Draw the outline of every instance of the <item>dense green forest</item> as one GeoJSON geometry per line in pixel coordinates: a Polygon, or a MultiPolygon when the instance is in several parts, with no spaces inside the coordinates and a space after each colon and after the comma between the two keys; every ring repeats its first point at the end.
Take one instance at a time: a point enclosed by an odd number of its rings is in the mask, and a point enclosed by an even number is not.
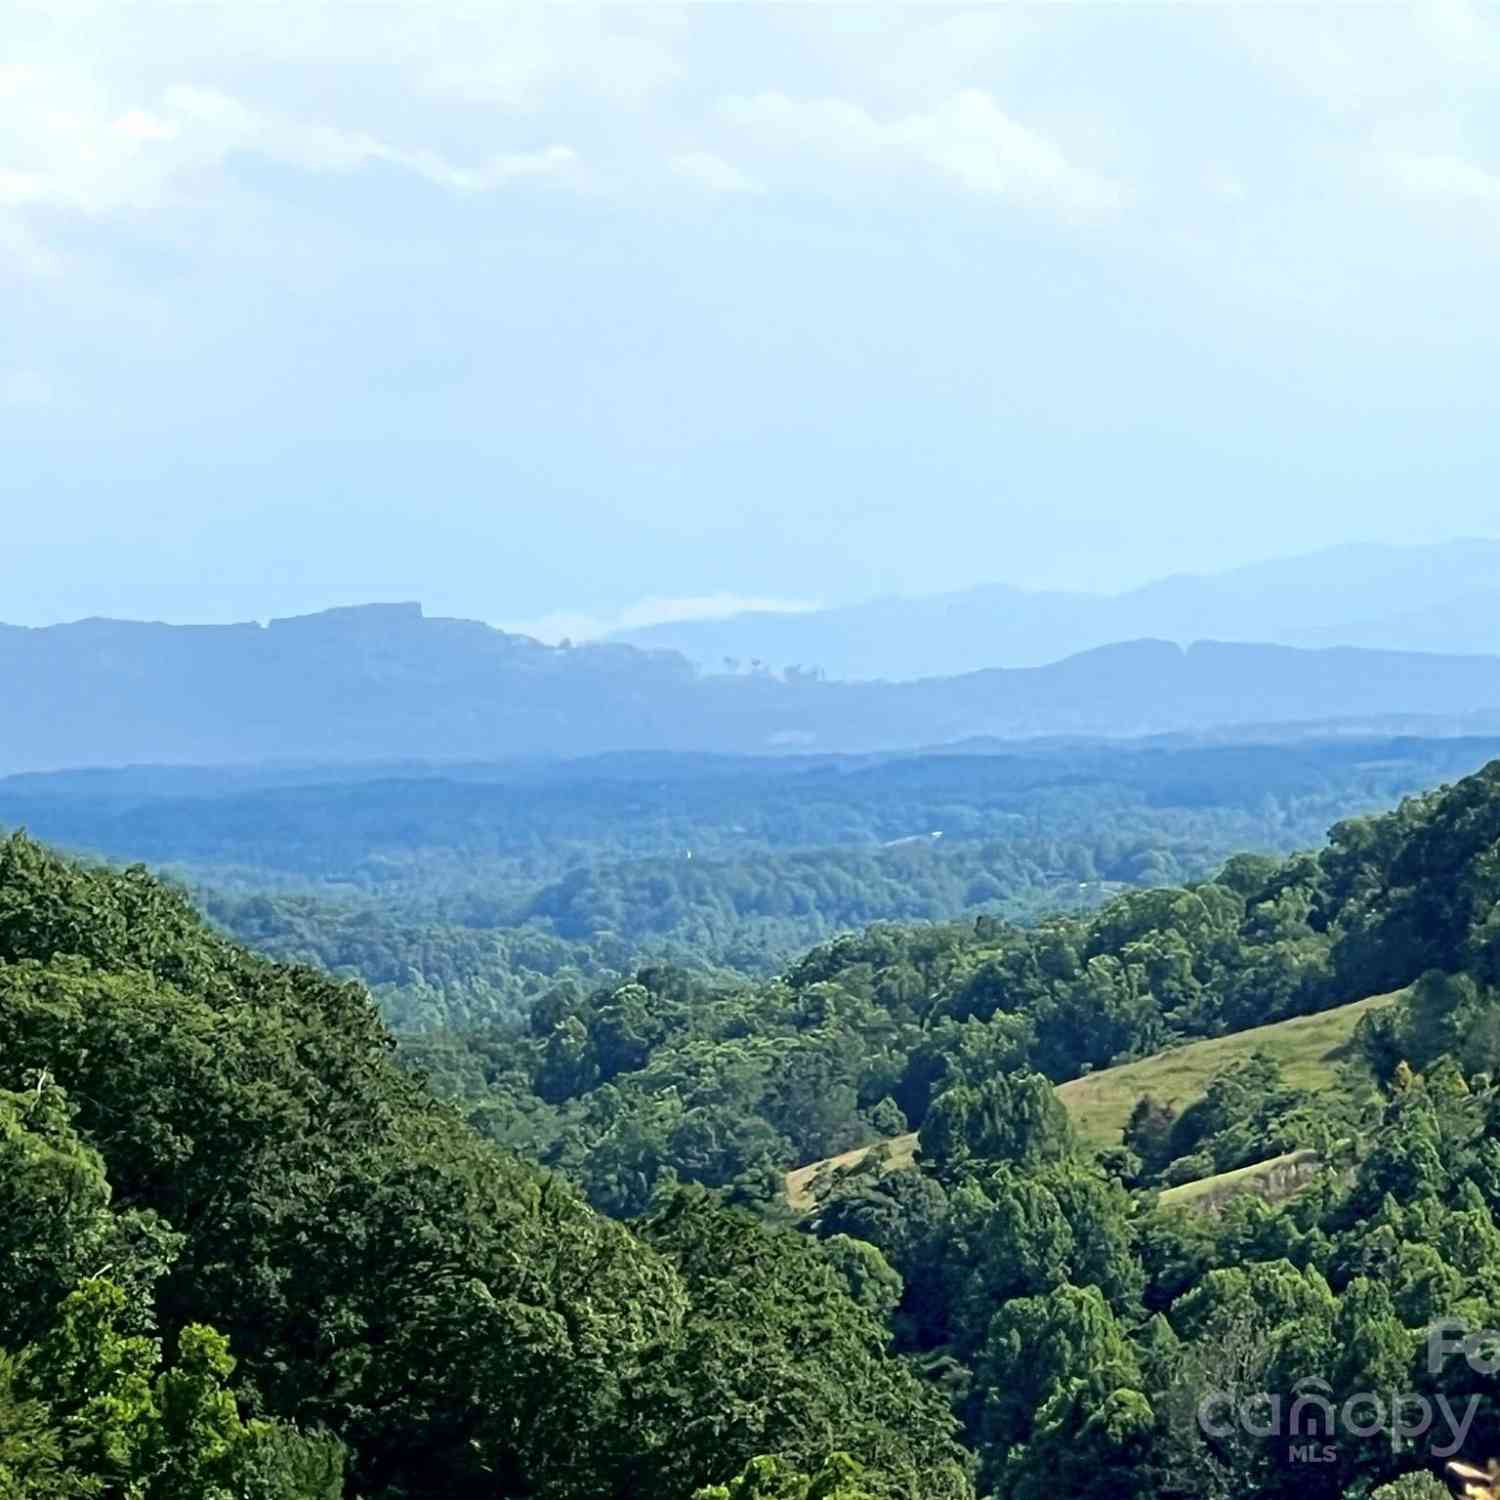
{"type": "Polygon", "coordinates": [[[791,1232],[772,1234],[700,1193],[683,1192],[631,1230],[597,1215],[556,1179],[486,1145],[395,1064],[390,1040],[361,989],[253,957],[201,926],[183,900],[142,873],[78,869],[16,839],[0,850],[0,1206],[0,1495],[215,1500],[225,1497],[434,1496],[689,1496],[765,1455],[813,1475],[838,1451],[854,1455],[873,1495],[965,1496],[969,1482],[942,1394],[892,1351],[880,1316],[848,1291],[836,1257],[791,1232]]]}
{"type": "MultiPolygon", "coordinates": [[[[1394,857],[1456,793],[1407,800],[1394,814],[1339,822],[1322,852],[1287,858],[1238,854],[1207,882],[1126,893],[1093,913],[1053,916],[1024,927],[992,917],[919,927],[877,926],[814,949],[770,982],[703,983],[677,967],[647,966],[626,984],[596,988],[561,983],[535,1003],[527,1022],[412,1040],[408,1048],[446,1092],[474,1101],[473,1123],[498,1140],[568,1172],[607,1212],[642,1212],[661,1182],[684,1178],[754,1198],[774,1195],[778,1165],[815,1159],[926,1124],[935,1097],[949,1086],[975,1087],[1014,1068],[1033,1068],[1054,1082],[1153,1053],[1184,1039],[1234,1032],[1399,988],[1443,961],[1449,942],[1428,936],[1447,891],[1392,886],[1394,857]]],[[[1323,1101],[1300,1101],[1297,1138],[1278,1136],[1282,1150],[1324,1138],[1323,1101]]],[[[1192,1123],[1177,1125],[1171,1161],[1206,1149],[1183,1134],[1192,1123]]]]}
{"type": "Polygon", "coordinates": [[[1500,1391],[1486,1346],[1433,1326],[1500,1327],[1500,763],[1389,813],[1343,820],[1316,854],[1232,857],[1210,879],[1126,893],[1099,909],[1018,925],[988,914],[956,923],[882,927],[820,945],[772,978],[719,979],[655,963],[624,982],[558,984],[519,1021],[410,1041],[407,1067],[362,987],[243,950],[145,871],[76,864],[16,836],[0,852],[0,1497],[229,1497],[733,1497],[1206,1496],[1420,1500],[1443,1457],[1500,1453],[1500,1391]],[[1390,990],[1402,997],[1363,1020],[1335,1089],[1291,1088],[1268,1057],[1238,1061],[1193,1101],[1141,1100],[1117,1147],[1081,1145],[1051,1084],[1113,1060],[1390,990]],[[1327,1166],[1284,1202],[1244,1194],[1210,1215],[1169,1205],[1162,1187],[1299,1146],[1327,1166]],[[920,1131],[917,1167],[892,1170],[876,1152],[793,1225],[773,1186],[791,1162],[910,1126],[920,1131]]]}
{"type": "Polygon", "coordinates": [[[1204,879],[1236,850],[1282,853],[1319,844],[1330,824],[1470,771],[1500,751],[1500,742],[1465,740],[1341,740],[1283,744],[1062,744],[966,754],[768,759],[649,755],[479,765],[78,772],[0,780],[0,825],[23,826],[50,843],[171,871],[226,930],[269,955],[315,964],[370,985],[388,1022],[404,1032],[516,1019],[560,981],[595,986],[653,961],[715,974],[773,975],[811,945],[875,922],[940,922],[980,914],[1025,921],[1053,911],[1093,908],[1122,889],[1204,879]]]}

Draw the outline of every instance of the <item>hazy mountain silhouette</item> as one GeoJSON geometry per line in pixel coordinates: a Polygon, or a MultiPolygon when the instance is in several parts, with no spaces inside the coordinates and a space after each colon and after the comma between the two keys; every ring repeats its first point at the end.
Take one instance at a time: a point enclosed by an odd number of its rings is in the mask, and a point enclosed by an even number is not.
{"type": "Polygon", "coordinates": [[[805,614],[743,614],[722,620],[678,622],[618,633],[613,639],[650,648],[675,650],[710,670],[722,670],[725,659],[820,668],[831,677],[899,680],[1009,666],[1036,666],[1106,644],[1145,637],[1187,643],[1203,639],[1453,653],[1500,653],[1500,542],[1476,540],[1410,548],[1356,544],[1211,575],[1176,575],[1118,595],[1027,591],[999,584],[923,599],[892,598],[805,614]]]}
{"type": "Polygon", "coordinates": [[[1428,716],[1456,729],[1500,721],[1500,659],[1226,644],[1177,645],[1150,639],[1096,649],[1044,666],[897,683],[822,681],[808,675],[702,674],[678,654],[613,645],[555,648],[475,622],[424,617],[418,604],[341,609],[272,623],[206,627],[93,620],[40,629],[0,627],[0,771],[132,763],[231,764],[271,760],[364,761],[407,756],[454,760],[624,750],[878,750],[947,743],[977,736],[1134,735],[1252,724],[1348,720],[1387,726],[1400,716],[1428,716]]]}

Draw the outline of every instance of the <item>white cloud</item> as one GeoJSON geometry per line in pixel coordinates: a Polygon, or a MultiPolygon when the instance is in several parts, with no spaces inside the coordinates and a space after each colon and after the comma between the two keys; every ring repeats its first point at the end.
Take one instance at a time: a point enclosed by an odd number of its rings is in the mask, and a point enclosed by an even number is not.
{"type": "Polygon", "coordinates": [[[787,141],[804,150],[880,167],[895,158],[933,172],[974,194],[1045,201],[1071,215],[1090,217],[1110,212],[1121,202],[1119,189],[1101,176],[1075,165],[1051,139],[1011,119],[986,92],[966,88],[930,110],[881,121],[860,105],[838,98],[798,100],[776,92],[725,101],[724,111],[733,122],[763,139],[787,141]]]}
{"type": "MultiPolygon", "coordinates": [[[[212,91],[181,87],[168,90],[163,103],[168,117],[188,129],[200,128],[216,157],[241,149],[311,171],[351,172],[377,162],[407,170],[437,186],[463,193],[489,191],[517,178],[560,172],[577,163],[577,154],[567,146],[553,145],[537,151],[497,154],[474,166],[460,165],[434,151],[399,147],[366,133],[258,115],[238,101],[212,91]]],[[[180,133],[177,124],[172,126],[174,136],[180,133]]]]}
{"type": "Polygon", "coordinates": [[[565,638],[577,641],[596,640],[617,632],[682,621],[722,619],[747,612],[804,613],[817,609],[818,603],[801,600],[720,593],[706,596],[649,597],[612,614],[597,615],[573,611],[557,611],[531,620],[508,624],[500,628],[553,643],[565,638]]]}
{"type": "Polygon", "coordinates": [[[137,141],[160,141],[173,139],[179,131],[176,125],[158,118],[141,109],[131,109],[114,122],[111,128],[137,141]]]}
{"type": "Polygon", "coordinates": [[[351,173],[378,164],[404,171],[451,193],[487,193],[523,178],[562,177],[579,164],[576,151],[556,142],[536,149],[496,153],[464,162],[430,149],[395,143],[381,136],[257,108],[222,91],[189,84],[172,85],[150,100],[121,101],[119,92],[67,71],[12,66],[0,73],[0,148],[10,160],[0,171],[0,252],[33,273],[48,266],[24,218],[25,210],[58,207],[93,216],[157,210],[190,177],[194,194],[203,191],[204,172],[243,152],[313,172],[351,173]]]}
{"type": "Polygon", "coordinates": [[[1384,162],[1386,179],[1400,192],[1413,198],[1500,208],[1500,176],[1459,157],[1439,154],[1393,153],[1384,162]]]}
{"type": "Polygon", "coordinates": [[[674,156],[671,161],[672,170],[678,175],[714,192],[736,194],[757,193],[762,191],[760,184],[722,157],[706,151],[694,151],[674,156]]]}

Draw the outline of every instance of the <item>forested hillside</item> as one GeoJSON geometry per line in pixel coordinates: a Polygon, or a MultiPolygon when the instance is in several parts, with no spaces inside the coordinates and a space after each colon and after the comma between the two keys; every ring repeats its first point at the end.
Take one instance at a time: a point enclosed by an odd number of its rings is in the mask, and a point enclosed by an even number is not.
{"type": "Polygon", "coordinates": [[[625,1230],[594,1213],[557,1180],[488,1146],[399,1069],[374,1011],[358,988],[253,958],[203,928],[182,901],[140,873],[84,872],[16,839],[0,850],[0,1359],[0,1494],[34,1500],[114,1494],[173,1500],[363,1496],[687,1497],[769,1452],[811,1474],[839,1449],[861,1460],[871,1495],[961,1497],[971,1493],[941,1394],[892,1353],[879,1315],[847,1290],[837,1259],[806,1238],[769,1232],[698,1193],[665,1198],[651,1220],[625,1230]]]}
{"type": "Polygon", "coordinates": [[[1237,849],[1282,853],[1319,844],[1330,824],[1470,771],[1500,751],[1500,740],[1343,740],[1270,744],[1064,744],[997,753],[992,745],[962,755],[766,758],[646,755],[464,766],[292,767],[234,770],[149,768],[17,777],[0,782],[0,826],[21,826],[58,845],[167,869],[194,889],[214,919],[257,949],[358,977],[372,987],[388,1021],[404,1031],[514,1017],[561,979],[594,985],[653,960],[706,971],[772,975],[812,944],[877,921],[941,921],[981,914],[1017,920],[1096,906],[1121,889],[1204,879],[1237,849]]]}
{"type": "Polygon", "coordinates": [[[157,1500],[271,1497],[842,1497],[1320,1497],[1423,1496],[1423,1474],[1447,1455],[1500,1452],[1493,1365],[1426,1334],[1439,1318],[1500,1327],[1500,859],[1500,764],[1386,814],[1344,821],[1318,854],[1233,857],[1212,880],[1128,893],[1097,911],[1016,927],[991,917],[949,926],[879,928],[814,949],[776,978],[716,986],[663,967],[589,993],[559,988],[521,1026],[410,1043],[407,1069],[361,988],[253,956],[206,927],[181,897],[143,872],[77,866],[18,836],[0,848],[0,1495],[21,1500],[120,1493],[157,1500]],[[1051,1086],[1090,1067],[1396,989],[1404,995],[1362,1021],[1336,1087],[1301,1088],[1266,1054],[1237,1059],[1191,1100],[1140,1100],[1117,1147],[1081,1144],[1051,1086]],[[816,1213],[795,1228],[779,1224],[778,1173],[795,1159],[908,1125],[918,1130],[918,1168],[883,1173],[880,1159],[821,1188],[816,1213]],[[1172,1206],[1162,1188],[1294,1150],[1328,1164],[1284,1203],[1237,1197],[1211,1215],[1172,1206]]]}
{"type": "MultiPolygon", "coordinates": [[[[987,915],[962,924],[876,927],[812,950],[771,982],[707,985],[675,967],[645,968],[629,984],[590,991],[562,984],[533,1006],[526,1024],[413,1043],[413,1051],[448,1088],[474,1098],[481,1129],[571,1173],[601,1208],[640,1212],[661,1180],[682,1176],[752,1198],[774,1195],[781,1165],[826,1157],[879,1137],[925,1127],[934,1099],[949,1085],[977,1086],[1012,1069],[1031,1068],[1058,1082],[1192,1038],[1234,1032],[1398,989],[1432,968],[1487,964],[1487,936],[1447,913],[1455,891],[1411,878],[1410,866],[1463,794],[1500,782],[1499,763],[1454,790],[1409,800],[1396,813],[1339,823],[1323,852],[1289,858],[1236,855],[1209,881],[1124,894],[1094,913],[1046,918],[1024,928],[987,915]]],[[[1256,1134],[1245,1150],[1310,1142],[1256,1134]]],[[[1481,841],[1467,856],[1482,883],[1487,846],[1481,841]]],[[[1322,1130],[1314,1109],[1298,1129],[1322,1130]]]]}
{"type": "Polygon", "coordinates": [[[1340,823],[1323,853],[1284,860],[1237,856],[1210,882],[1125,895],[1098,912],[1017,929],[991,919],[943,928],[875,930],[813,951],[774,982],[708,992],[673,970],[645,970],[624,987],[548,998],[523,1031],[419,1042],[412,1054],[442,1090],[461,1096],[476,1128],[571,1175],[604,1211],[631,1218],[687,1178],[778,1217],[781,1166],[915,1128],[919,1171],[872,1155],[817,1185],[818,1207],[803,1228],[850,1260],[869,1299],[889,1309],[897,1347],[919,1358],[948,1391],[978,1458],[981,1490],[999,1494],[1356,1495],[1459,1450],[1483,1456],[1500,1442],[1492,1378],[1459,1355],[1429,1367],[1423,1329],[1441,1316],[1487,1328],[1500,1316],[1500,1100],[1491,1081],[1499,1065],[1500,762],[1455,787],[1407,802],[1397,813],[1340,823]],[[1271,1053],[1237,1054],[1189,1098],[1140,1097],[1116,1143],[1101,1150],[1080,1143],[1051,1085],[1112,1063],[1396,990],[1404,994],[1363,1017],[1333,1087],[1291,1082],[1271,1053]],[[1176,1186],[1230,1177],[1269,1158],[1326,1164],[1281,1206],[1246,1195],[1205,1219],[1176,1186]],[[1331,1413],[1315,1470],[1285,1416],[1295,1391],[1330,1392],[1331,1413]],[[1357,1433],[1340,1424],[1339,1403],[1365,1390],[1386,1392],[1386,1413],[1357,1433]],[[1404,1430],[1391,1391],[1454,1413],[1454,1427],[1404,1430]],[[1194,1413],[1221,1393],[1229,1424],[1206,1433],[1194,1413]],[[1241,1424],[1234,1406],[1259,1401],[1241,1424]]]}

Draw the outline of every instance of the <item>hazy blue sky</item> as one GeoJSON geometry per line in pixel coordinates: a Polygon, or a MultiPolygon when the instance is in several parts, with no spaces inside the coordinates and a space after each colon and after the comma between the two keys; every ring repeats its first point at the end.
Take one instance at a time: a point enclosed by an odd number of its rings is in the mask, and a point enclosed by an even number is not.
{"type": "Polygon", "coordinates": [[[97,613],[179,620],[249,619],[380,597],[502,623],[656,618],[701,597],[834,601],[987,582],[1108,587],[1358,538],[1414,541],[1499,531],[1500,11],[1433,7],[700,5],[686,8],[280,3],[14,6],[0,70],[0,619],[33,624],[97,613]]]}

